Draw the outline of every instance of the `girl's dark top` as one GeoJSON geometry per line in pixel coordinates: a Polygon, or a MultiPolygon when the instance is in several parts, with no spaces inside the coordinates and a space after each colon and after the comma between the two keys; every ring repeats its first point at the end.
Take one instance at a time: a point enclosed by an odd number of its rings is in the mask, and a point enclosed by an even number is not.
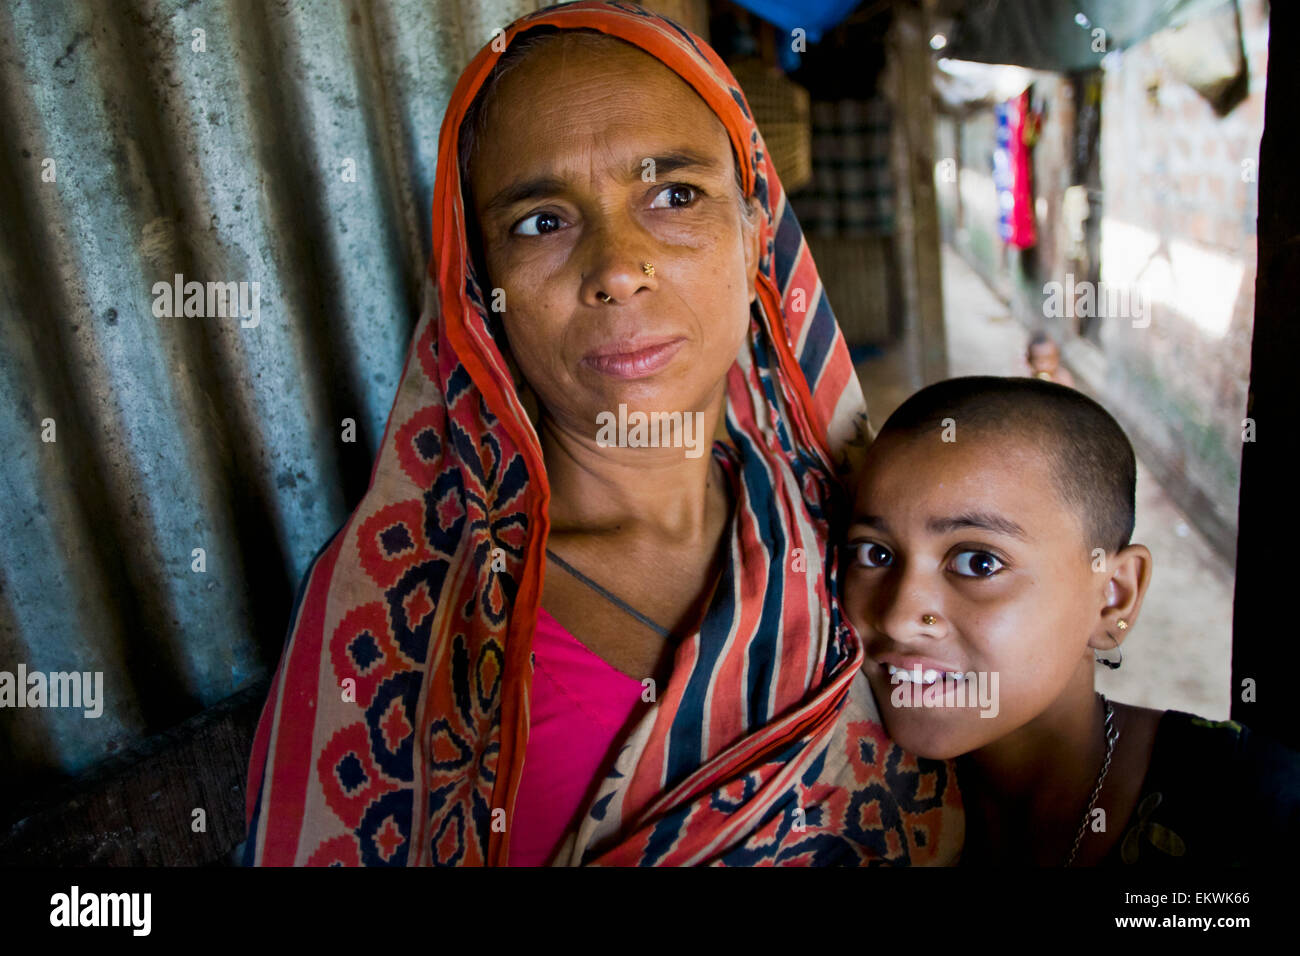
{"type": "Polygon", "coordinates": [[[1278,861],[1300,847],[1300,754],[1231,721],[1211,721],[1179,711],[1166,711],[1159,722],[1152,757],[1134,813],[1103,865],[1173,867],[1184,865],[1239,866],[1278,861]]]}

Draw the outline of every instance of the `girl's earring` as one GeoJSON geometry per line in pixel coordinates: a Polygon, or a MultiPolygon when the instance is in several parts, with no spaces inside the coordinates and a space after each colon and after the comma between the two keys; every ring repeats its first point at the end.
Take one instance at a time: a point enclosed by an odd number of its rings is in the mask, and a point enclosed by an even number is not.
{"type": "MultiPolygon", "coordinates": [[[[1103,665],[1112,670],[1116,670],[1121,667],[1123,658],[1121,648],[1118,641],[1112,636],[1115,646],[1114,650],[1118,651],[1119,656],[1115,659],[1104,657],[1099,654],[1095,654],[1095,661],[1103,665]]],[[[1128,626],[1127,622],[1120,620],[1117,624],[1121,630],[1125,630],[1128,626]]]]}

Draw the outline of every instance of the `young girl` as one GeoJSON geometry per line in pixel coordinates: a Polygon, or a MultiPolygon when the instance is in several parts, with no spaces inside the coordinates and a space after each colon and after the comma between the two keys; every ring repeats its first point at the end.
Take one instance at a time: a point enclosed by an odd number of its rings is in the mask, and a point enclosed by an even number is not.
{"type": "Polygon", "coordinates": [[[962,862],[1049,865],[1143,864],[1239,864],[1277,855],[1300,834],[1300,756],[1233,723],[1110,702],[1093,690],[1095,660],[1117,666],[1122,642],[1133,633],[1152,572],[1151,552],[1129,540],[1134,526],[1135,458],[1126,436],[1107,411],[1077,391],[1042,380],[973,377],[949,380],[919,391],[893,414],[872,446],[845,541],[844,607],[867,647],[866,671],[891,738],[921,757],[956,758],[968,821],[962,862]]]}

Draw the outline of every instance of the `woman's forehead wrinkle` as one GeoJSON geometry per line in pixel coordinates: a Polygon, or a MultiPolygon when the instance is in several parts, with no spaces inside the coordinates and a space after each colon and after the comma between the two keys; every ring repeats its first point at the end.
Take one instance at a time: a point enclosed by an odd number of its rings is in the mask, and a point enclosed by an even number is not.
{"type": "Polygon", "coordinates": [[[589,115],[593,110],[607,109],[610,117],[650,113],[666,118],[680,118],[684,108],[699,107],[701,119],[706,113],[718,132],[726,137],[726,127],[696,90],[682,77],[651,55],[620,41],[607,39],[591,42],[592,38],[580,35],[561,38],[558,58],[549,60],[544,50],[532,55],[503,78],[505,98],[510,99],[520,91],[534,106],[524,114],[535,117],[542,112],[555,112],[560,116],[589,115]]]}
{"type": "MultiPolygon", "coordinates": [[[[557,131],[555,126],[534,116],[521,127],[532,162],[509,171],[511,180],[484,208],[490,211],[512,202],[535,197],[542,187],[582,181],[593,186],[599,181],[633,182],[642,180],[648,168],[658,181],[676,171],[688,169],[716,175],[727,173],[732,165],[730,143],[720,122],[712,132],[717,136],[693,135],[668,118],[658,118],[646,123],[639,111],[630,113],[620,108],[609,110],[609,123],[580,121],[580,128],[552,138],[536,138],[544,130],[557,131]]],[[[508,149],[493,153],[505,156],[519,153],[508,149]]]]}

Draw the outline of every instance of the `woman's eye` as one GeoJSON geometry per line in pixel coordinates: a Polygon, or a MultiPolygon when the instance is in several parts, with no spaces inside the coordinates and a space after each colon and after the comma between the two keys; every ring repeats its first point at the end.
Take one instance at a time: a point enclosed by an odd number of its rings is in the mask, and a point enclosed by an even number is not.
{"type": "Polygon", "coordinates": [[[981,551],[964,551],[955,556],[954,563],[956,573],[966,576],[977,577],[991,577],[1004,567],[1003,563],[995,556],[989,553],[981,551]]]}
{"type": "Polygon", "coordinates": [[[512,231],[516,234],[523,235],[543,235],[559,229],[563,223],[559,216],[553,213],[539,213],[525,218],[515,225],[512,231]]]}
{"type": "Polygon", "coordinates": [[[697,193],[694,187],[680,184],[675,184],[664,189],[657,195],[652,203],[652,208],[667,208],[688,206],[695,200],[697,193]]]}
{"type": "Polygon", "coordinates": [[[852,559],[861,566],[871,568],[888,567],[892,562],[892,554],[884,547],[875,543],[866,542],[852,546],[852,559]]]}

